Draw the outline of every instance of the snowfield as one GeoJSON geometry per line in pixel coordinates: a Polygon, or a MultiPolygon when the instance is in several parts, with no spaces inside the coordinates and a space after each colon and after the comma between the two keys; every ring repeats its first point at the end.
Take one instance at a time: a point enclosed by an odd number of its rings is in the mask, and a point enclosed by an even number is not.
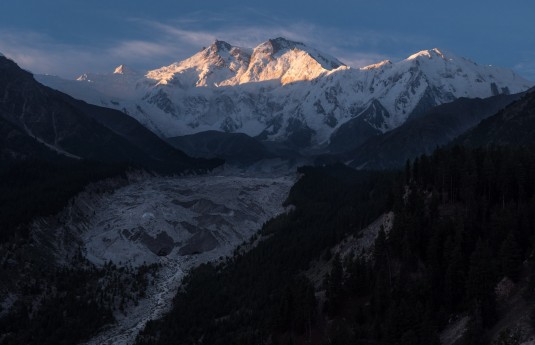
{"type": "Polygon", "coordinates": [[[192,268],[207,261],[215,261],[231,254],[236,247],[257,232],[267,220],[285,211],[282,204],[296,179],[296,174],[275,177],[262,177],[211,175],[184,177],[144,177],[107,193],[101,193],[98,197],[91,193],[82,193],[59,217],[60,221],[53,223],[46,221],[37,222],[34,227],[42,234],[47,233],[47,243],[52,237],[59,262],[72,254],[72,247],[80,246],[88,259],[97,265],[102,265],[110,260],[117,265],[136,267],[145,263],[157,263],[161,265],[155,283],[147,288],[147,298],[139,301],[139,305],[130,307],[125,314],[117,311],[115,315],[117,322],[106,329],[85,344],[132,344],[136,336],[148,320],[160,317],[167,311],[184,275],[192,268]]]}

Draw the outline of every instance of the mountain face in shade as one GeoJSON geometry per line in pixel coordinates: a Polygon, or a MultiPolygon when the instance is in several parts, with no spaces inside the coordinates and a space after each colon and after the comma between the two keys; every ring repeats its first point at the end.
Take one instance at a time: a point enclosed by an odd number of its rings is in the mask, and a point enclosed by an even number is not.
{"type": "Polygon", "coordinates": [[[202,168],[207,168],[213,163],[202,160],[195,160],[167,144],[132,118],[119,111],[90,105],[37,83],[31,74],[21,69],[12,61],[4,57],[0,57],[0,129],[3,133],[1,150],[2,157],[7,159],[48,158],[58,155],[75,159],[87,159],[106,162],[124,162],[149,168],[174,170],[202,168]]]}
{"type": "Polygon", "coordinates": [[[241,133],[230,133],[215,131],[208,131],[190,135],[168,138],[167,140],[171,145],[193,157],[214,158],[221,158],[230,163],[246,164],[255,162],[263,159],[275,157],[262,143],[258,140],[241,133]]]}
{"type": "Polygon", "coordinates": [[[457,139],[455,143],[473,147],[486,146],[500,146],[505,145],[527,147],[535,146],[535,90],[532,89],[521,98],[496,114],[484,120],[477,126],[457,139]]]}
{"type": "Polygon", "coordinates": [[[447,145],[458,136],[475,126],[482,120],[495,114],[516,100],[522,97],[522,93],[512,95],[500,95],[482,99],[475,99],[461,98],[452,102],[438,106],[409,120],[399,127],[389,132],[370,138],[359,147],[342,155],[344,159],[352,167],[363,169],[394,169],[402,167],[408,159],[413,159],[423,154],[431,154],[439,146],[447,145]]]}
{"type": "Polygon", "coordinates": [[[509,70],[477,64],[469,60],[435,49],[421,51],[399,62],[384,61],[358,69],[348,67],[335,58],[306,45],[281,38],[267,40],[253,49],[234,46],[222,41],[216,41],[188,59],[152,71],[124,73],[121,65],[114,73],[101,75],[88,73],[73,81],[47,76],[36,76],[40,82],[93,104],[118,109],[130,115],[162,137],[171,137],[213,130],[242,133],[267,141],[283,142],[300,147],[324,147],[330,144],[338,151],[350,149],[374,135],[390,131],[400,126],[411,117],[421,114],[433,107],[460,98],[484,98],[501,94],[512,94],[524,91],[534,84],[509,70]]]}

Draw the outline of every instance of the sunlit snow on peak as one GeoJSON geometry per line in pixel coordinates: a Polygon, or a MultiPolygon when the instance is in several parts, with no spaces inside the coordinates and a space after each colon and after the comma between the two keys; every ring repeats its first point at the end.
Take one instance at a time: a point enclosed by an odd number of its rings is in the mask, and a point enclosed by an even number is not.
{"type": "Polygon", "coordinates": [[[208,49],[212,50],[217,51],[223,50],[230,51],[232,47],[229,43],[225,42],[226,41],[215,40],[209,47],[208,49]]]}
{"type": "Polygon", "coordinates": [[[451,60],[451,58],[446,56],[443,51],[442,51],[437,48],[432,48],[434,49],[420,51],[408,57],[407,60],[412,60],[416,59],[420,57],[425,57],[429,59],[433,59],[434,57],[438,57],[443,59],[444,60],[451,60]]]}
{"type": "Polygon", "coordinates": [[[60,89],[72,94],[74,90],[81,90],[77,96],[95,104],[110,106],[127,112],[162,136],[172,136],[196,133],[207,130],[220,130],[245,133],[252,136],[264,135],[268,141],[285,141],[294,130],[308,133],[304,145],[321,145],[329,140],[331,134],[350,120],[362,116],[373,119],[372,127],[381,131],[388,131],[404,123],[413,112],[420,112],[432,106],[452,101],[460,97],[481,98],[524,91],[534,85],[510,70],[480,65],[437,48],[421,51],[403,60],[393,62],[386,60],[358,69],[348,68],[337,59],[304,44],[281,38],[276,38],[265,41],[252,50],[231,45],[223,41],[216,41],[188,59],[151,71],[134,75],[112,74],[107,75],[89,74],[80,77],[76,85],[67,85],[60,89]]]}
{"type": "Polygon", "coordinates": [[[384,66],[392,65],[392,62],[389,60],[383,60],[383,61],[360,68],[362,70],[370,70],[380,68],[384,66]]]}
{"type": "Polygon", "coordinates": [[[124,75],[128,74],[132,74],[135,72],[126,66],[122,64],[115,69],[113,73],[116,74],[120,74],[124,75]]]}

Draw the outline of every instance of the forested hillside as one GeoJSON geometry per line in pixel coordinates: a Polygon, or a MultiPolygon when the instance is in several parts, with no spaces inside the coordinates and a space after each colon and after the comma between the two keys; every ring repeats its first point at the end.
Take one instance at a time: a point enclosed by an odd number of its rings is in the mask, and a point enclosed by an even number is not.
{"type": "MultiPolygon", "coordinates": [[[[339,167],[301,169],[303,176],[292,190],[287,203],[295,205],[294,211],[276,218],[265,225],[255,247],[219,265],[203,265],[191,273],[175,298],[173,310],[164,319],[150,323],[138,338],[138,344],[297,344],[301,343],[330,344],[364,343],[373,344],[438,344],[440,332],[453,320],[467,316],[469,321],[462,341],[467,344],[483,344],[498,336],[508,341],[513,330],[494,327],[506,312],[495,292],[496,285],[505,279],[522,291],[523,303],[533,304],[535,293],[530,259],[533,249],[535,214],[535,154],[528,150],[498,149],[467,149],[456,147],[448,150],[438,150],[431,156],[423,156],[406,166],[405,172],[397,175],[358,173],[339,167]],[[391,209],[395,212],[394,225],[388,233],[381,230],[375,242],[373,254],[369,259],[359,253],[331,258],[329,250],[348,233],[356,233],[382,213],[391,209]],[[332,266],[322,287],[316,289],[304,273],[313,259],[329,260],[332,266]]],[[[522,331],[524,336],[533,330],[527,325],[522,331]]]]}

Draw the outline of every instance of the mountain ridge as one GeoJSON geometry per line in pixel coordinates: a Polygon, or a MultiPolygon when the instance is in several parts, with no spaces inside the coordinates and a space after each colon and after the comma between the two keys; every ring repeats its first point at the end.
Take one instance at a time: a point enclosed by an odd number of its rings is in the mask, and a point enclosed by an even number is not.
{"type": "Polygon", "coordinates": [[[68,81],[46,76],[36,76],[40,82],[96,105],[111,107],[127,113],[162,137],[171,137],[213,130],[242,133],[268,141],[286,142],[298,136],[300,147],[319,147],[329,143],[332,135],[347,122],[366,114],[364,125],[369,126],[372,131],[387,132],[401,125],[411,116],[416,116],[437,105],[450,102],[460,97],[479,98],[523,92],[534,84],[509,70],[491,66],[482,66],[439,49],[424,50],[397,62],[385,61],[357,69],[346,66],[337,59],[299,42],[277,38],[268,40],[253,49],[237,47],[223,41],[216,41],[188,59],[137,75],[127,74],[87,74],[77,81],[68,81]]]}
{"type": "Polygon", "coordinates": [[[134,119],[119,111],[100,107],[77,100],[67,95],[38,83],[30,73],[21,69],[14,61],[0,56],[0,94],[4,94],[0,102],[0,119],[5,122],[2,126],[7,133],[2,142],[2,149],[6,158],[23,159],[27,156],[42,159],[54,156],[42,152],[43,145],[50,151],[58,153],[68,158],[83,159],[113,163],[130,163],[136,166],[152,169],[162,169],[172,171],[200,168],[209,168],[211,162],[194,159],[172,147],[140,124],[134,119]],[[28,151],[18,149],[14,142],[22,142],[28,151]]]}
{"type": "Polygon", "coordinates": [[[401,126],[387,133],[372,137],[357,148],[342,155],[351,167],[362,169],[401,169],[407,160],[412,160],[423,154],[432,154],[437,147],[447,145],[456,138],[485,120],[521,98],[524,94],[502,95],[479,99],[460,98],[452,102],[437,106],[418,116],[408,120],[401,126]]]}
{"type": "Polygon", "coordinates": [[[535,90],[532,89],[523,95],[523,97],[512,103],[494,115],[485,119],[469,131],[459,136],[453,143],[471,147],[513,146],[528,148],[535,146],[535,139],[532,134],[535,128],[535,90]]]}

